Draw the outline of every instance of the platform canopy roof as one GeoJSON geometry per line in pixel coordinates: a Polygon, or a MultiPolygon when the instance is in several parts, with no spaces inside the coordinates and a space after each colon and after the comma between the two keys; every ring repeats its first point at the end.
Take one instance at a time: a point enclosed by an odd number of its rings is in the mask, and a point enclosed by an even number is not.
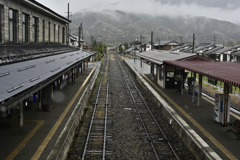
{"type": "Polygon", "coordinates": [[[182,53],[178,52],[174,52],[166,50],[150,50],[148,51],[135,54],[141,58],[156,64],[159,65],[161,65],[162,64],[164,60],[180,60],[185,59],[196,56],[196,54],[182,53]]]}
{"type": "Polygon", "coordinates": [[[80,62],[91,57],[90,53],[78,50],[80,51],[75,51],[42,58],[16,63],[5,65],[0,66],[0,102],[12,97],[36,85],[41,83],[58,74],[66,70],[67,69],[76,65],[80,62]]]}
{"type": "Polygon", "coordinates": [[[94,56],[99,52],[97,51],[84,51],[89,53],[93,56],[94,56]]]}
{"type": "Polygon", "coordinates": [[[210,61],[194,60],[188,59],[190,60],[182,61],[170,61],[168,60],[164,61],[164,63],[179,67],[202,75],[205,76],[210,77],[217,80],[230,84],[234,86],[240,87],[240,72],[239,67],[240,69],[240,65],[239,63],[227,62],[218,62],[210,61]]]}

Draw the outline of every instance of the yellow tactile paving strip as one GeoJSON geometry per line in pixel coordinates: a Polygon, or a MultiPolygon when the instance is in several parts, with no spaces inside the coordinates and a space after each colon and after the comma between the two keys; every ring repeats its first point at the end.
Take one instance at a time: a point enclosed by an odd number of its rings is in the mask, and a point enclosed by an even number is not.
{"type": "Polygon", "coordinates": [[[90,77],[91,77],[92,73],[93,73],[97,66],[96,65],[84,82],[75,95],[70,102],[61,115],[48,134],[40,146],[31,159],[31,160],[35,160],[39,159],[39,158],[41,155],[43,151],[51,139],[61,123],[65,117],[67,113],[75,101],[85,85],[90,77]]]}
{"type": "Polygon", "coordinates": [[[46,120],[23,120],[26,121],[33,121],[38,123],[34,128],[23,140],[12,152],[6,159],[7,160],[11,160],[15,158],[15,157],[25,145],[32,137],[38,130],[43,124],[45,121],[46,120]]]}
{"type": "MultiPolygon", "coordinates": [[[[38,160],[41,155],[43,151],[51,139],[61,123],[65,117],[67,113],[75,101],[85,85],[86,85],[87,82],[96,68],[98,66],[95,66],[89,75],[79,89],[75,95],[71,100],[70,102],[61,115],[48,134],[31,159],[32,160],[38,160]]],[[[24,139],[12,152],[6,159],[7,160],[13,160],[16,156],[27,143],[33,136],[43,124],[46,121],[44,120],[23,120],[26,121],[31,121],[38,122],[38,124],[34,128],[24,139]]]]}
{"type": "Polygon", "coordinates": [[[141,74],[141,72],[136,68],[137,67],[131,66],[135,69],[140,73],[142,77],[143,77],[157,90],[171,103],[180,111],[183,115],[197,127],[203,134],[213,142],[216,146],[217,147],[230,159],[233,160],[237,160],[237,158],[228,150],[218,141],[208,132],[198,123],[187,113],[177,104],[168,96],[157,86],[143,74],[141,74]]]}

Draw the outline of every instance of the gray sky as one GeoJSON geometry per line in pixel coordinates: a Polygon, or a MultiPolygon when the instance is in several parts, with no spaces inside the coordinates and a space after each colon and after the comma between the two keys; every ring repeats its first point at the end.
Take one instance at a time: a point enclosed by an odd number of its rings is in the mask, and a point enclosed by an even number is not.
{"type": "Polygon", "coordinates": [[[68,15],[67,14],[67,4],[70,3],[70,12],[75,13],[84,10],[97,11],[105,9],[119,10],[128,12],[139,13],[147,13],[153,15],[183,16],[186,15],[199,16],[203,16],[216,19],[229,21],[240,25],[240,18],[237,16],[240,16],[240,0],[100,0],[102,1],[96,0],[37,0],[37,1],[56,12],[64,16],[68,15]]]}

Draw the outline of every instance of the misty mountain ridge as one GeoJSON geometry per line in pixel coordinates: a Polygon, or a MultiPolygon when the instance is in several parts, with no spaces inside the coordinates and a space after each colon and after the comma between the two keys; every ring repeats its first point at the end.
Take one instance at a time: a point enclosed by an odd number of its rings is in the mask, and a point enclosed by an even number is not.
{"type": "Polygon", "coordinates": [[[119,43],[123,41],[126,42],[131,42],[136,39],[140,39],[140,33],[143,36],[145,41],[150,41],[150,34],[152,30],[154,33],[154,41],[157,41],[157,37],[161,40],[173,40],[180,41],[180,37],[183,37],[183,42],[187,42],[192,41],[192,34],[195,33],[197,43],[207,42],[211,44],[214,40],[214,34],[216,38],[216,43],[221,44],[225,43],[228,41],[234,41],[240,40],[240,36],[235,36],[240,34],[240,26],[234,24],[230,22],[213,19],[205,17],[181,16],[176,17],[164,16],[157,16],[140,13],[141,14],[129,13],[117,10],[113,10],[93,11],[83,10],[85,11],[78,12],[72,16],[71,33],[77,35],[78,30],[77,29],[80,23],[82,22],[84,31],[84,38],[88,43],[92,34],[96,40],[99,41],[103,40],[109,44],[115,44],[115,40],[119,43]]]}

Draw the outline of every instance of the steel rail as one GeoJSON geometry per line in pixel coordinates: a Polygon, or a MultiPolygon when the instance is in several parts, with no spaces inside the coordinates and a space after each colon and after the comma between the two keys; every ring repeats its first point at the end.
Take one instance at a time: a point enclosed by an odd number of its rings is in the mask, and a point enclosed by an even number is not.
{"type": "MultiPolygon", "coordinates": [[[[121,71],[126,85],[128,89],[132,99],[134,103],[134,105],[138,114],[139,117],[144,129],[147,136],[150,142],[152,148],[157,159],[160,160],[159,156],[153,143],[150,136],[146,126],[145,123],[144,123],[141,115],[140,112],[137,107],[136,102],[131,91],[126,79],[124,76],[123,70],[123,66],[121,69],[120,64],[120,63],[118,58],[116,58],[118,61],[119,67],[121,71]]],[[[127,74],[126,71],[125,73],[127,74]]]]}
{"type": "MultiPolygon", "coordinates": [[[[108,101],[109,97],[109,91],[108,93],[109,89],[109,75],[108,73],[107,80],[107,86],[106,99],[105,108],[106,106],[105,111],[105,119],[104,130],[104,134],[103,149],[103,158],[101,159],[105,160],[106,148],[106,144],[107,130],[107,121],[108,113],[107,115],[108,111],[108,107],[109,103],[108,101]]],[[[108,60],[108,61],[110,65],[110,60],[108,60]]],[[[109,70],[109,64],[108,66],[108,72],[109,70]]]]}
{"type": "Polygon", "coordinates": [[[169,139],[168,139],[166,135],[160,126],[155,117],[152,113],[143,97],[139,90],[131,78],[129,78],[137,91],[139,94],[141,98],[149,112],[155,123],[162,134],[167,141],[169,146],[177,159],[180,160],[180,159],[176,152],[172,146],[169,139]]]}
{"type": "MultiPolygon", "coordinates": [[[[100,98],[100,93],[102,86],[104,75],[104,73],[101,78],[101,82],[100,82],[98,90],[96,99],[93,112],[91,119],[91,121],[89,127],[87,136],[85,144],[84,149],[82,156],[82,158],[80,159],[84,160],[86,155],[87,149],[88,144],[92,128],[95,115],[97,106],[98,106],[99,96],[100,98]]],[[[105,149],[103,152],[103,159],[105,159],[105,149]]],[[[104,139],[106,140],[106,138],[104,135],[104,139]]],[[[105,132],[105,130],[103,131],[105,132]]],[[[103,134],[105,135],[105,133],[103,134]]],[[[106,127],[106,124],[105,125],[106,127]]],[[[105,147],[105,144],[104,145],[105,147]]]]}
{"type": "MultiPolygon", "coordinates": [[[[145,106],[153,119],[158,128],[168,143],[167,143],[168,145],[171,149],[175,157],[179,160],[180,160],[180,159],[173,147],[170,142],[166,135],[160,126],[155,117],[152,113],[143,97],[136,85],[133,81],[129,76],[127,73],[126,73],[130,80],[134,86],[134,87],[137,91],[140,96],[142,101],[143,101],[145,106]]],[[[138,114],[140,114],[136,105],[136,103],[129,87],[128,84],[127,84],[128,88],[129,91],[134,102],[134,104],[137,110],[138,114]]],[[[143,121],[141,120],[143,124],[143,126],[145,126],[143,121]]],[[[127,83],[126,80],[125,79],[125,83],[127,83]]],[[[141,115],[138,116],[141,117],[141,115]]],[[[123,66],[122,68],[124,68],[123,66]]]]}

